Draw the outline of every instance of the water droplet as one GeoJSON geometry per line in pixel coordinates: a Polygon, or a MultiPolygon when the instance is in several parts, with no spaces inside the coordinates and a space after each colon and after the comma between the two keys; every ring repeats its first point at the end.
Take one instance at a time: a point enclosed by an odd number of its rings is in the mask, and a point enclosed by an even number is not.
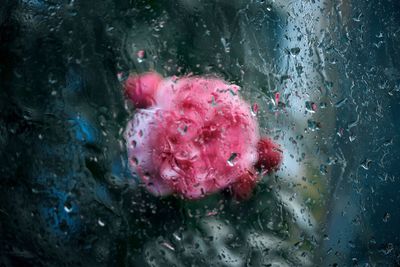
{"type": "Polygon", "coordinates": [[[218,212],[214,210],[212,211],[207,212],[206,216],[214,216],[218,214],[218,212]]]}
{"type": "Polygon", "coordinates": [[[259,108],[258,109],[258,104],[256,103],[254,103],[251,108],[251,112],[252,116],[256,116],[258,112],[259,108]]]}
{"type": "Polygon", "coordinates": [[[388,146],[392,145],[393,143],[393,139],[388,139],[390,140],[386,140],[383,145],[387,147],[388,146]]]}
{"type": "Polygon", "coordinates": [[[136,167],[139,163],[138,159],[136,157],[132,157],[131,159],[131,163],[133,167],[136,167]]]}
{"type": "Polygon", "coordinates": [[[176,233],[174,233],[173,236],[177,241],[181,241],[181,237],[176,233]]]}
{"type": "Polygon", "coordinates": [[[179,126],[177,130],[178,130],[178,131],[181,135],[185,135],[187,133],[188,127],[187,125],[183,125],[183,127],[181,126],[179,126]]]}
{"type": "Polygon", "coordinates": [[[290,49],[290,54],[294,56],[296,56],[300,53],[301,49],[299,47],[295,47],[295,48],[290,49]]]}
{"type": "Polygon", "coordinates": [[[348,124],[347,128],[350,129],[358,125],[359,121],[359,115],[357,115],[357,119],[353,121],[348,124]]]}
{"type": "Polygon", "coordinates": [[[122,82],[124,78],[124,73],[122,72],[118,72],[117,74],[117,78],[119,82],[122,82]]]}
{"type": "Polygon", "coordinates": [[[48,76],[48,83],[51,84],[55,84],[59,81],[54,77],[54,74],[50,73],[48,76]]]}
{"type": "Polygon", "coordinates": [[[148,184],[150,184],[151,178],[149,173],[144,173],[146,174],[142,175],[142,177],[141,177],[144,182],[148,184]]]}
{"type": "Polygon", "coordinates": [[[214,96],[212,96],[212,105],[214,108],[217,104],[214,96]]]}
{"type": "Polygon", "coordinates": [[[372,160],[368,159],[366,159],[361,163],[361,167],[366,170],[369,170],[370,166],[371,166],[372,160]]]}
{"type": "Polygon", "coordinates": [[[73,208],[71,204],[71,203],[68,202],[64,204],[64,210],[68,213],[72,212],[73,208]]]}
{"type": "Polygon", "coordinates": [[[317,111],[317,106],[314,102],[308,101],[306,101],[305,106],[306,110],[311,113],[315,113],[316,109],[317,111]]]}
{"type": "Polygon", "coordinates": [[[321,127],[320,123],[316,121],[312,120],[308,120],[307,122],[308,128],[309,130],[314,131],[318,131],[321,127]]]}
{"type": "Polygon", "coordinates": [[[237,155],[237,153],[232,153],[228,160],[227,161],[228,165],[232,167],[234,166],[234,160],[236,159],[237,155]]]}
{"type": "Polygon", "coordinates": [[[138,143],[134,140],[132,140],[131,143],[132,147],[135,148],[136,148],[137,144],[138,143]]]}
{"type": "Polygon", "coordinates": [[[280,97],[280,93],[278,92],[276,93],[275,94],[275,105],[278,106],[279,105],[280,97]]]}
{"type": "Polygon", "coordinates": [[[327,170],[327,166],[323,164],[320,165],[320,170],[321,174],[326,175],[328,171],[327,170]]]}
{"type": "Polygon", "coordinates": [[[386,255],[390,254],[393,250],[394,249],[394,245],[391,243],[387,243],[383,249],[381,251],[386,255]]]}
{"type": "Polygon", "coordinates": [[[344,128],[339,128],[338,132],[337,133],[338,136],[341,137],[344,135],[344,128]]]}
{"type": "Polygon", "coordinates": [[[221,42],[224,48],[225,53],[229,53],[230,51],[230,44],[225,38],[221,37],[221,42]]]}
{"type": "Polygon", "coordinates": [[[280,77],[280,81],[282,84],[285,80],[290,79],[291,79],[291,76],[289,75],[283,75],[280,77]]]}
{"type": "Polygon", "coordinates": [[[98,222],[99,226],[104,227],[105,226],[105,222],[103,222],[99,217],[98,222]]]}
{"type": "Polygon", "coordinates": [[[175,248],[170,244],[166,242],[163,242],[161,245],[172,251],[175,251],[175,248]]]}
{"type": "Polygon", "coordinates": [[[335,107],[338,108],[342,106],[347,102],[347,98],[345,98],[339,101],[335,104],[335,107]]]}
{"type": "Polygon", "coordinates": [[[146,54],[144,50],[140,50],[136,53],[138,62],[141,63],[144,61],[146,54]]]}
{"type": "Polygon", "coordinates": [[[351,142],[352,142],[356,139],[356,135],[352,133],[351,135],[350,133],[349,140],[351,142]]]}
{"type": "Polygon", "coordinates": [[[383,222],[385,222],[385,223],[389,221],[387,220],[389,220],[391,216],[390,213],[386,212],[383,217],[383,222]]]}

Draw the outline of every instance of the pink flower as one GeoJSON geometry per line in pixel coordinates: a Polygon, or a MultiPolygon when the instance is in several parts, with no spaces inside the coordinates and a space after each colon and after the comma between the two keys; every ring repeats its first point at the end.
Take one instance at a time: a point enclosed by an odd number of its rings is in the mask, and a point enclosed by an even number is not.
{"type": "Polygon", "coordinates": [[[132,120],[128,122],[127,128],[125,132],[130,167],[132,171],[136,172],[151,193],[161,196],[171,194],[175,194],[191,199],[197,199],[226,188],[231,188],[237,197],[244,198],[249,196],[258,179],[258,171],[264,171],[269,172],[275,170],[281,162],[281,153],[277,145],[268,139],[260,139],[257,120],[251,113],[251,107],[239,96],[239,87],[214,77],[175,77],[163,79],[159,74],[151,72],[140,75],[130,76],[126,82],[125,87],[128,96],[138,108],[132,120]]]}

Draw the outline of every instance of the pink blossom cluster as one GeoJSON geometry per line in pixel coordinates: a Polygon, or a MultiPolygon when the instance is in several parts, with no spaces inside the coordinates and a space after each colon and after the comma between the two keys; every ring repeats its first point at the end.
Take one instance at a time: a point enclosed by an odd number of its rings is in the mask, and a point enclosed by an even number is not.
{"type": "Polygon", "coordinates": [[[126,93],[137,109],[132,119],[128,123],[125,133],[130,169],[137,174],[150,192],[159,196],[174,194],[190,199],[198,199],[229,187],[238,198],[248,198],[262,173],[270,172],[278,168],[282,158],[278,145],[268,138],[260,138],[258,122],[251,110],[251,106],[241,98],[238,86],[215,77],[188,76],[164,78],[153,71],[139,75],[130,75],[125,84],[126,93]]]}

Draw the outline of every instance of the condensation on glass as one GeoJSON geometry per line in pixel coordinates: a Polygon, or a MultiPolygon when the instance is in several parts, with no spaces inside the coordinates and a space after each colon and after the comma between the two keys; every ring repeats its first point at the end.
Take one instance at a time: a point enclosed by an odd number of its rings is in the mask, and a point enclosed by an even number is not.
{"type": "MultiPolygon", "coordinates": [[[[400,5],[394,0],[361,1],[327,0],[292,1],[274,0],[219,0],[140,1],[124,0],[89,1],[71,0],[3,0],[0,9],[0,266],[313,266],[395,266],[400,264],[398,223],[399,179],[399,132],[400,72],[398,64],[400,39],[400,5]],[[124,134],[126,125],[136,111],[124,94],[123,85],[130,73],[138,74],[155,70],[165,77],[191,75],[215,75],[241,87],[240,93],[250,105],[252,114],[258,118],[261,133],[268,135],[281,145],[284,156],[280,171],[263,177],[248,200],[236,201],[227,190],[197,200],[189,200],[174,196],[158,197],[149,194],[140,179],[129,170],[124,134]]],[[[231,165],[237,155],[233,152],[227,160],[231,165]]]]}

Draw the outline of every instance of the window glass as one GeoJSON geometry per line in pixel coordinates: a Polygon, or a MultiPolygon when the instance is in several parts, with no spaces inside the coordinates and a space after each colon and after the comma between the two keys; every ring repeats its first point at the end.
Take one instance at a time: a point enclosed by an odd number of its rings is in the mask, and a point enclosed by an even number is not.
{"type": "Polygon", "coordinates": [[[400,72],[398,64],[400,39],[400,3],[392,0],[363,1],[205,0],[116,0],[94,1],[68,0],[2,0],[0,11],[0,266],[354,266],[395,266],[400,264],[398,222],[399,180],[399,134],[400,72]]]}

